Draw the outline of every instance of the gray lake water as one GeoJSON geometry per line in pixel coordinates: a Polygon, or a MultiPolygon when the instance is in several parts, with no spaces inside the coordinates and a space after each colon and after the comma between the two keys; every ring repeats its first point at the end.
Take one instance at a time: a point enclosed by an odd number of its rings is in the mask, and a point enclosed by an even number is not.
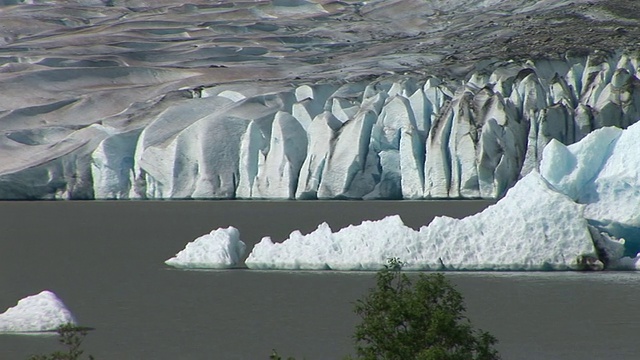
{"type": "MultiPolygon", "coordinates": [[[[152,359],[267,359],[273,347],[283,355],[309,359],[338,359],[352,351],[351,333],[358,319],[352,312],[353,302],[373,286],[374,274],[358,272],[268,272],[239,269],[223,271],[178,271],[162,263],[197,237],[217,227],[233,225],[240,230],[242,238],[250,247],[266,235],[282,241],[293,230],[310,231],[325,220],[335,229],[367,219],[378,219],[391,214],[400,214],[407,225],[417,228],[437,215],[463,216],[477,212],[491,203],[483,201],[365,202],[307,202],[183,201],[179,202],[0,202],[0,313],[24,297],[48,289],[55,292],[68,306],[82,325],[96,327],[86,339],[85,349],[99,360],[152,359]]],[[[628,272],[574,273],[452,273],[446,274],[465,296],[469,317],[476,326],[494,334],[499,340],[498,348],[505,359],[637,359],[640,348],[637,338],[640,333],[640,274],[628,272]]],[[[0,335],[0,360],[25,359],[28,355],[47,353],[57,349],[56,337],[0,335]]]]}

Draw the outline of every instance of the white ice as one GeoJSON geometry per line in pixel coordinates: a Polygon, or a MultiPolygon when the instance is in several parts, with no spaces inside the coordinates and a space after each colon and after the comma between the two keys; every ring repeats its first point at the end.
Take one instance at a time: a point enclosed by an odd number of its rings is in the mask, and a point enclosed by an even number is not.
{"type": "Polygon", "coordinates": [[[247,267],[255,269],[302,269],[377,270],[391,257],[397,257],[407,263],[407,269],[488,270],[551,270],[578,269],[586,262],[601,265],[601,260],[623,268],[634,268],[639,258],[621,258],[625,247],[627,252],[640,242],[640,142],[640,124],[635,124],[626,130],[607,128],[594,132],[578,143],[567,147],[554,140],[546,147],[540,173],[533,171],[516,183],[499,202],[480,213],[460,220],[447,217],[438,217],[430,224],[416,231],[404,225],[398,216],[391,216],[378,221],[368,221],[333,232],[326,223],[306,236],[295,230],[283,243],[274,243],[268,236],[256,245],[246,261],[247,267]]]}
{"type": "MultiPolygon", "coordinates": [[[[557,190],[568,195],[579,203],[585,204],[585,216],[591,224],[617,238],[624,238],[628,251],[638,252],[640,244],[640,141],[640,124],[636,123],[625,130],[614,128],[605,128],[593,131],[578,143],[568,146],[553,141],[545,148],[541,165],[541,173],[557,190]]],[[[638,263],[637,259],[632,262],[628,260],[622,261],[621,266],[627,268],[632,264],[638,263]]]]}
{"type": "Polygon", "coordinates": [[[254,249],[246,261],[248,267],[254,269],[293,269],[376,270],[385,264],[388,258],[397,257],[407,263],[406,269],[489,270],[527,270],[574,269],[578,267],[578,256],[592,257],[596,255],[586,221],[582,216],[583,206],[575,203],[565,196],[551,190],[538,173],[531,173],[512,188],[502,200],[479,214],[460,220],[447,217],[437,217],[431,224],[416,231],[404,225],[399,216],[390,216],[378,221],[368,221],[333,232],[326,224],[320,225],[317,230],[305,236],[296,230],[282,243],[273,243],[270,238],[264,238],[254,249]]]}
{"type": "Polygon", "coordinates": [[[640,58],[637,53],[611,52],[533,60],[512,60],[487,49],[533,23],[515,22],[509,27],[492,26],[511,16],[542,19],[570,7],[575,19],[589,18],[593,29],[610,29],[618,17],[594,16],[591,7],[568,4],[594,2],[590,0],[329,1],[325,0],[222,1],[190,0],[188,12],[180,0],[115,0],[105,7],[106,0],[0,0],[2,15],[0,77],[0,199],[344,199],[500,198],[522,176],[539,168],[544,146],[553,139],[571,145],[593,130],[610,125],[626,127],[640,119],[640,58]],[[475,18],[473,34],[460,39],[452,34],[466,32],[469,17],[475,18]],[[481,53],[463,54],[471,43],[481,53]],[[356,16],[359,21],[336,21],[356,16]],[[216,27],[208,25],[214,15],[216,27]]]}
{"type": "Polygon", "coordinates": [[[245,252],[246,247],[244,242],[240,240],[240,235],[238,230],[232,226],[227,228],[220,228],[212,231],[208,234],[202,236],[187,244],[185,248],[170,259],[164,262],[168,265],[179,268],[229,268],[238,265],[245,252]]]}
{"type": "Polygon", "coordinates": [[[38,294],[26,297],[18,301],[17,305],[8,309],[0,315],[0,332],[39,332],[52,331],[62,325],[70,323],[76,324],[74,317],[64,304],[54,293],[45,290],[38,294]]]}

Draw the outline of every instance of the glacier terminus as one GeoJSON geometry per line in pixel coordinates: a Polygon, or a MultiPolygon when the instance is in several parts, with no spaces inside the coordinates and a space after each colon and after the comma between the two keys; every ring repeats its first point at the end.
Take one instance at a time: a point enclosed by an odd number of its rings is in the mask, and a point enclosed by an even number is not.
{"type": "Polygon", "coordinates": [[[156,2],[79,0],[74,2],[36,1],[13,5],[1,3],[3,20],[0,85],[0,199],[376,199],[499,198],[520,179],[541,165],[543,147],[553,139],[569,146],[602,126],[628,127],[640,118],[640,57],[633,49],[638,37],[633,11],[601,1],[475,1],[428,2],[415,0],[351,2],[305,0],[213,3],[198,0],[186,5],[173,1],[156,2]],[[570,41],[554,33],[573,33],[570,41]],[[62,21],[47,21],[48,16],[59,17],[62,21]],[[588,49],[580,41],[590,40],[588,49]]]}
{"type": "Polygon", "coordinates": [[[2,176],[1,196],[5,198],[122,199],[408,199],[448,198],[499,198],[522,177],[539,168],[544,148],[552,139],[569,146],[594,130],[606,126],[628,127],[640,118],[639,60],[622,55],[613,58],[502,65],[490,73],[475,73],[466,81],[452,86],[436,78],[421,81],[412,77],[363,83],[304,85],[282,89],[240,88],[222,85],[203,89],[192,97],[174,101],[160,111],[146,114],[145,126],[94,124],[80,130],[48,129],[18,130],[7,133],[6,141],[12,142],[12,151],[23,147],[27,153],[47,147],[46,159],[37,165],[31,153],[24,162],[16,161],[2,176]]]}

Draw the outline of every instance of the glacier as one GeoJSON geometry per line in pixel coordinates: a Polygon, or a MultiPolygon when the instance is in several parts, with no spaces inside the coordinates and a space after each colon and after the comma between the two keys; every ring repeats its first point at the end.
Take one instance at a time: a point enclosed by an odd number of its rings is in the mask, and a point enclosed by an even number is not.
{"type": "MultiPolygon", "coordinates": [[[[92,141],[73,140],[80,137],[80,130],[59,137],[65,145],[59,158],[50,153],[44,165],[17,162],[0,176],[3,181],[4,198],[26,198],[35,197],[116,199],[407,199],[452,198],[499,198],[522,177],[539,168],[544,147],[553,140],[569,146],[603,126],[628,127],[640,118],[640,69],[637,58],[620,55],[603,60],[599,57],[544,63],[505,64],[483,76],[475,73],[464,83],[449,83],[433,78],[425,81],[410,77],[337,85],[315,84],[273,89],[230,90],[224,85],[202,90],[199,97],[178,100],[144,120],[146,126],[134,129],[94,124],[84,130],[92,141]],[[17,184],[29,182],[39,185],[22,190],[17,184]],[[73,171],[74,184],[64,181],[69,171],[73,171]],[[545,77],[544,66],[551,66],[552,77],[545,77]]],[[[15,148],[26,135],[13,132],[10,136],[15,148]]]]}
{"type": "Polygon", "coordinates": [[[230,268],[238,265],[245,254],[246,246],[244,242],[240,240],[240,233],[235,227],[227,227],[213,230],[208,234],[199,237],[186,245],[184,249],[179,252],[173,257],[165,261],[166,264],[177,268],[217,268],[215,269],[230,268]]]}
{"type": "Polygon", "coordinates": [[[569,146],[597,129],[609,126],[627,128],[640,119],[640,56],[632,50],[640,32],[632,12],[621,12],[604,1],[476,1],[425,2],[421,0],[349,2],[327,1],[189,2],[105,1],[62,1],[1,2],[4,28],[0,29],[0,164],[0,199],[377,199],[498,198],[528,173],[539,170],[545,146],[553,140],[569,146]],[[590,40],[590,49],[582,49],[581,37],[590,40]],[[60,21],[46,20],[59,15],[60,21]]]}
{"type": "Polygon", "coordinates": [[[71,324],[76,324],[76,320],[64,304],[53,292],[45,290],[37,294],[26,297],[18,301],[16,306],[8,308],[4,313],[0,314],[0,332],[9,333],[44,332],[55,331],[60,325],[71,324]]]}
{"type": "Polygon", "coordinates": [[[314,231],[305,235],[296,230],[282,243],[275,243],[267,236],[253,248],[245,263],[251,269],[364,270],[378,270],[395,256],[403,261],[407,270],[559,270],[582,269],[636,269],[640,224],[639,218],[640,190],[638,172],[640,168],[640,122],[625,130],[609,127],[594,131],[576,144],[566,146],[555,140],[551,141],[542,152],[543,159],[540,172],[533,170],[509,189],[503,198],[480,213],[463,219],[439,217],[417,231],[405,226],[399,216],[390,216],[378,221],[368,221],[333,232],[325,222],[314,231]]]}

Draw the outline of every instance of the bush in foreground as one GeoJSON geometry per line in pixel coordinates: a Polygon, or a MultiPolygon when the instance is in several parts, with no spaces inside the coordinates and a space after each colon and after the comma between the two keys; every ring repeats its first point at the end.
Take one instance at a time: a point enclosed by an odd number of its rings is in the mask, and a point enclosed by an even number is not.
{"type": "MultiPolygon", "coordinates": [[[[362,299],[356,301],[354,310],[363,320],[357,325],[353,336],[356,343],[356,359],[367,360],[495,360],[500,358],[494,347],[497,341],[493,336],[486,332],[473,329],[468,319],[464,315],[465,309],[463,297],[441,273],[421,274],[414,284],[407,275],[401,272],[403,263],[394,257],[376,275],[377,285],[362,299]]],[[[283,360],[274,349],[270,360],[283,360]]],[[[291,356],[286,360],[295,360],[291,356]]]]}
{"type": "Polygon", "coordinates": [[[493,347],[497,341],[493,336],[486,332],[473,329],[468,319],[464,316],[465,308],[462,295],[447,281],[443,274],[421,274],[414,285],[407,275],[401,272],[402,264],[398,259],[390,259],[389,264],[376,274],[377,285],[364,298],[357,301],[355,305],[355,313],[362,317],[362,322],[356,326],[354,337],[356,344],[356,352],[359,359],[372,360],[376,359],[395,360],[415,359],[420,360],[490,360],[499,359],[499,355],[493,347]]]}
{"type": "MultiPolygon", "coordinates": [[[[497,341],[490,333],[474,329],[464,314],[465,310],[463,297],[441,273],[421,274],[414,284],[401,270],[403,263],[395,257],[376,274],[376,286],[362,299],[356,301],[354,310],[363,320],[357,325],[353,336],[356,343],[356,359],[371,360],[494,360],[501,358],[493,347],[497,341]]],[[[58,327],[59,342],[67,348],[66,352],[60,351],[47,355],[32,356],[28,360],[80,360],[84,351],[80,348],[89,328],[67,324],[58,327]]],[[[282,360],[281,356],[274,350],[268,359],[275,360],[282,360]]],[[[291,356],[286,360],[295,360],[291,356]]],[[[89,355],[88,360],[95,359],[89,355]]]]}
{"type": "MultiPolygon", "coordinates": [[[[90,328],[77,326],[71,323],[62,325],[57,328],[57,332],[59,336],[59,342],[66,347],[66,351],[57,351],[48,355],[36,355],[32,356],[27,360],[80,360],[82,355],[85,352],[81,348],[82,343],[90,328]]],[[[94,360],[93,356],[89,355],[88,360],[94,360]]]]}

